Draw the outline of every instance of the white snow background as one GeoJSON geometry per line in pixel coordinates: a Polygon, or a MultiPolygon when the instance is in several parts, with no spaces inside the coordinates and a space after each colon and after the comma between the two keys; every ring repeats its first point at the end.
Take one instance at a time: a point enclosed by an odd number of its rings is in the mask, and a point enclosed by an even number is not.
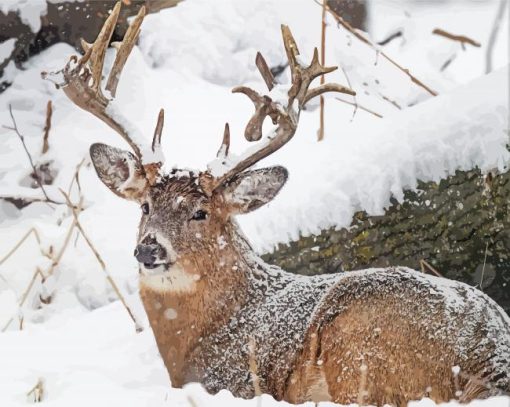
{"type": "MultiPolygon", "coordinates": [[[[276,244],[329,227],[348,227],[354,212],[361,209],[380,215],[392,195],[400,200],[403,188],[413,188],[418,180],[437,180],[460,169],[480,168],[505,170],[508,163],[508,23],[505,17],[494,52],[494,73],[484,76],[485,48],[498,2],[456,1],[430,4],[424,2],[383,0],[370,2],[371,37],[378,41],[400,28],[405,39],[397,39],[382,49],[441,95],[433,98],[378,54],[328,18],[326,63],[343,67],[327,78],[357,90],[356,102],[384,116],[383,120],[359,109],[353,116],[353,107],[328,97],[326,101],[326,139],[317,144],[318,110],[312,109],[302,114],[298,132],[290,143],[259,165],[283,165],[290,171],[290,181],[274,201],[262,209],[238,219],[257,252],[270,251],[276,244]],[[459,44],[431,34],[436,27],[477,39],[483,47],[461,49],[459,44]],[[455,53],[456,57],[444,73],[438,68],[455,53]],[[400,110],[382,96],[401,106],[400,110]]],[[[9,65],[5,74],[14,82],[0,97],[0,125],[10,126],[9,104],[36,162],[51,161],[58,174],[53,185],[45,187],[52,199],[62,200],[57,187],[67,190],[78,162],[87,157],[79,176],[86,202],[79,219],[146,330],[138,334],[83,238],[74,236],[53,278],[43,286],[36,282],[24,307],[17,307],[36,267],[49,267],[32,236],[0,269],[0,330],[14,317],[6,333],[0,333],[0,406],[22,406],[27,404],[27,393],[41,377],[45,385],[44,406],[158,406],[191,405],[208,406],[278,404],[268,396],[252,401],[235,400],[226,390],[213,398],[194,384],[181,391],[171,388],[137,295],[137,264],[132,255],[140,212],[137,205],[117,198],[100,183],[88,159],[88,146],[98,141],[127,148],[121,139],[103,123],[72,105],[52,83],[40,79],[40,71],[58,71],[74,52],[70,46],[58,44],[29,61],[22,72],[9,65]],[[40,155],[47,100],[53,100],[54,110],[49,153],[40,155]],[[52,294],[52,302],[46,306],[38,300],[41,290],[52,294]],[[19,319],[25,324],[19,332],[19,319]]],[[[220,145],[224,122],[230,122],[233,152],[240,153],[247,145],[242,135],[253,108],[247,97],[230,94],[231,87],[242,84],[265,90],[254,63],[256,51],[261,51],[271,66],[285,62],[279,24],[290,25],[304,60],[309,60],[314,46],[320,46],[320,8],[313,0],[241,1],[186,0],[175,8],[145,17],[139,47],[135,47],[120,81],[117,102],[150,140],[159,108],[165,108],[166,118],[163,141],[168,166],[204,169],[220,145]]],[[[61,246],[73,217],[63,204],[52,209],[37,202],[20,211],[0,199],[0,260],[31,227],[38,229],[44,250],[61,246]]],[[[0,196],[42,197],[41,191],[26,185],[30,167],[20,141],[13,132],[0,127],[0,196]]],[[[36,29],[40,2],[8,1],[1,7],[12,9],[18,7],[36,29]]],[[[472,406],[509,407],[510,398],[495,398],[472,406]]],[[[0,55],[9,54],[13,41],[0,44],[0,55]]],[[[427,399],[412,405],[435,405],[427,399]]],[[[287,71],[280,80],[288,81],[287,71]]]]}

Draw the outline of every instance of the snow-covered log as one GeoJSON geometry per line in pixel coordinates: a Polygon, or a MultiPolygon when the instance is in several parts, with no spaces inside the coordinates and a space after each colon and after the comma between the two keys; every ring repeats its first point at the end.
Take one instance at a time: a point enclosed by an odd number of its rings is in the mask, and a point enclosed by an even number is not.
{"type": "MultiPolygon", "coordinates": [[[[508,99],[505,93],[508,70],[504,69],[451,93],[431,100],[396,116],[381,134],[403,134],[402,145],[393,150],[395,160],[409,159],[407,175],[404,165],[399,164],[401,175],[386,167],[389,173],[377,176],[374,180],[389,198],[382,214],[370,207],[370,202],[378,199],[376,194],[361,202],[361,210],[356,211],[349,225],[331,222],[324,228],[303,233],[289,244],[279,244],[265,259],[300,274],[315,274],[354,270],[374,266],[404,265],[429,272],[436,273],[480,287],[508,311],[510,307],[510,263],[508,254],[510,250],[510,222],[508,203],[510,192],[510,175],[507,164],[508,151],[504,148],[508,140],[508,99]],[[418,185],[405,185],[407,176],[416,177],[418,185]],[[481,159],[494,154],[492,164],[481,159]],[[404,187],[403,195],[395,186],[395,182],[404,187]],[[398,150],[412,149],[402,155],[398,150]],[[411,139],[411,145],[403,147],[411,139]],[[491,170],[491,165],[499,167],[491,170]]],[[[330,210],[332,220],[339,217],[330,210]]],[[[323,215],[321,221],[328,222],[323,215]]]]}

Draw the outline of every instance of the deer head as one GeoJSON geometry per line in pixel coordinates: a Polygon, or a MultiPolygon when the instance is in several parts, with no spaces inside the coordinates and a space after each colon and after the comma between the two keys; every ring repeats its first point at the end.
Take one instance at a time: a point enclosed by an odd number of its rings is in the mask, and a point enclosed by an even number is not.
{"type": "MultiPolygon", "coordinates": [[[[82,42],[85,54],[80,60],[73,56],[62,72],[64,77],[63,88],[67,96],[77,105],[98,117],[120,134],[132,148],[133,153],[102,144],[93,144],[90,150],[92,161],[99,177],[106,186],[119,196],[137,202],[141,207],[142,215],[135,254],[143,273],[165,273],[169,270],[192,264],[198,256],[214,258],[230,241],[235,229],[231,216],[251,212],[273,199],[287,181],[287,171],[280,166],[251,170],[252,166],[286,144],[295,134],[301,111],[312,98],[330,91],[354,94],[352,90],[336,84],[325,84],[309,90],[310,83],[316,78],[337,69],[320,65],[316,48],[311,63],[307,68],[298,62],[299,51],[288,27],[282,25],[282,36],[291,72],[291,85],[284,100],[276,100],[272,95],[262,95],[252,89],[243,86],[235,88],[233,92],[246,94],[255,105],[255,112],[246,126],[245,137],[248,141],[258,141],[258,145],[237,158],[229,155],[230,139],[229,127],[226,123],[222,144],[215,159],[204,172],[196,172],[174,170],[168,174],[161,174],[163,159],[160,144],[165,113],[161,109],[151,146],[143,147],[143,139],[115,105],[113,99],[122,69],[138,36],[145,11],[143,7],[135,18],[118,50],[106,87],[112,98],[106,97],[101,89],[101,78],[105,53],[121,7],[118,2],[93,45],[82,42]],[[262,140],[262,125],[267,116],[276,127],[270,135],[262,140]]],[[[257,53],[256,64],[270,92],[277,84],[262,55],[257,53]]]]}

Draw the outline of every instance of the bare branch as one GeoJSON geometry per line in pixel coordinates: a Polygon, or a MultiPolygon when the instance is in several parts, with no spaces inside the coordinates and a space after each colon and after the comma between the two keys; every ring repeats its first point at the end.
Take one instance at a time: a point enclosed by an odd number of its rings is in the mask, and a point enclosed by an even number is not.
{"type": "MultiPolygon", "coordinates": [[[[325,51],[326,37],[326,0],[322,0],[321,26],[321,63],[324,67],[325,63],[325,57],[326,49],[325,51]]],[[[322,95],[320,98],[320,123],[318,133],[318,141],[323,140],[324,136],[324,125],[325,103],[324,98],[322,95]]],[[[325,75],[321,75],[320,81],[321,87],[325,82],[325,75]]]]}
{"type": "Polygon", "coordinates": [[[485,73],[488,73],[492,71],[492,56],[494,47],[498,34],[501,24],[508,2],[508,0],[500,0],[497,11],[495,16],[494,21],[488,42],[486,50],[486,68],[485,73]]]}
{"type": "Polygon", "coordinates": [[[46,121],[45,123],[43,141],[42,154],[45,154],[49,149],[49,134],[51,127],[51,122],[53,110],[52,107],[52,102],[50,99],[47,103],[46,117],[46,121]]]}
{"type": "Polygon", "coordinates": [[[10,116],[14,127],[9,127],[5,126],[3,127],[15,132],[20,140],[26,154],[28,158],[36,181],[50,207],[49,203],[59,204],[57,202],[49,198],[43,185],[41,181],[34,163],[31,155],[25,143],[24,136],[20,133],[14,116],[12,110],[12,106],[13,105],[9,104],[9,110],[10,116]]]}
{"type": "MultiPolygon", "coordinates": [[[[36,269],[28,285],[22,295],[17,307],[21,308],[24,304],[31,290],[37,279],[37,276],[41,276],[41,281],[44,281],[45,277],[44,276],[39,268],[36,268],[36,269]]],[[[14,320],[14,316],[13,315],[3,327],[1,332],[5,332],[13,321],[14,320]]]]}
{"type": "Polygon", "coordinates": [[[423,258],[420,262],[421,271],[424,273],[428,272],[426,271],[428,270],[438,277],[442,277],[444,276],[426,261],[423,258]]]}
{"type": "Polygon", "coordinates": [[[40,236],[37,230],[33,227],[32,226],[25,234],[14,246],[5,256],[0,259],[0,265],[1,265],[11,257],[22,245],[28,238],[29,237],[33,234],[38,244],[39,248],[41,252],[44,256],[47,256],[47,253],[45,253],[41,246],[41,241],[40,236]]]}
{"type": "Polygon", "coordinates": [[[373,115],[379,118],[383,118],[383,116],[382,115],[371,110],[358,104],[359,103],[354,103],[337,97],[335,99],[343,103],[348,104],[373,115]]]}
{"type": "MultiPolygon", "coordinates": [[[[412,80],[412,82],[421,87],[433,96],[437,96],[437,92],[433,90],[417,78],[410,73],[409,70],[401,66],[382,51],[376,48],[369,39],[364,36],[360,31],[355,29],[346,21],[327,5],[326,4],[327,11],[333,16],[337,23],[343,27],[358,39],[368,45],[383,56],[385,59],[396,67],[412,80]]],[[[313,0],[318,4],[322,7],[322,3],[320,3],[316,0],[313,0]]]]}
{"type": "Polygon", "coordinates": [[[466,36],[462,35],[455,35],[448,32],[439,28],[435,28],[432,33],[439,36],[455,41],[460,42],[462,45],[467,44],[471,45],[475,47],[480,47],[481,45],[480,43],[466,36]]]}

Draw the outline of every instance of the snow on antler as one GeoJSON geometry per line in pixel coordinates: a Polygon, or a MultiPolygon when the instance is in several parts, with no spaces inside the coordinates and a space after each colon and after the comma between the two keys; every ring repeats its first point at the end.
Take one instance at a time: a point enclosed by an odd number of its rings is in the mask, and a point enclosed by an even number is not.
{"type": "MultiPolygon", "coordinates": [[[[282,147],[294,136],[298,125],[300,112],[311,99],[327,92],[336,92],[355,95],[354,91],[341,85],[332,83],[322,85],[309,90],[311,83],[315,78],[334,71],[338,67],[325,67],[320,64],[316,47],[311,64],[307,67],[298,60],[299,51],[288,25],[281,25],[283,41],[291,73],[291,86],[286,92],[286,97],[279,100],[268,95],[262,95],[256,91],[246,86],[239,86],[233,89],[232,92],[246,94],[254,104],[256,110],[245,127],[245,137],[248,142],[259,141],[262,137],[262,127],[266,117],[270,117],[273,124],[277,126],[270,136],[261,142],[255,148],[251,148],[243,154],[240,158],[228,160],[228,154],[221,158],[221,163],[213,162],[209,164],[209,172],[216,177],[213,183],[213,190],[237,174],[245,170],[282,147]]],[[[280,86],[275,86],[276,82],[260,51],[256,57],[256,64],[271,94],[281,92],[280,86]]]]}
{"type": "Polygon", "coordinates": [[[61,72],[63,76],[63,81],[60,85],[69,99],[76,105],[92,114],[103,121],[113,129],[129,144],[135,155],[143,165],[148,177],[152,178],[163,163],[164,159],[160,144],[164,117],[163,109],[159,112],[158,121],[152,143],[148,146],[142,133],[132,121],[124,115],[122,108],[116,104],[114,100],[122,71],[127,60],[139,36],[140,28],[146,13],[145,6],[141,7],[137,15],[130,25],[122,42],[114,44],[117,51],[115,60],[107,80],[105,90],[102,89],[102,77],[106,52],[118,19],[122,2],[118,2],[113,9],[93,44],[88,43],[82,39],[81,43],[85,54],[80,58],[72,56],[61,72]]]}

